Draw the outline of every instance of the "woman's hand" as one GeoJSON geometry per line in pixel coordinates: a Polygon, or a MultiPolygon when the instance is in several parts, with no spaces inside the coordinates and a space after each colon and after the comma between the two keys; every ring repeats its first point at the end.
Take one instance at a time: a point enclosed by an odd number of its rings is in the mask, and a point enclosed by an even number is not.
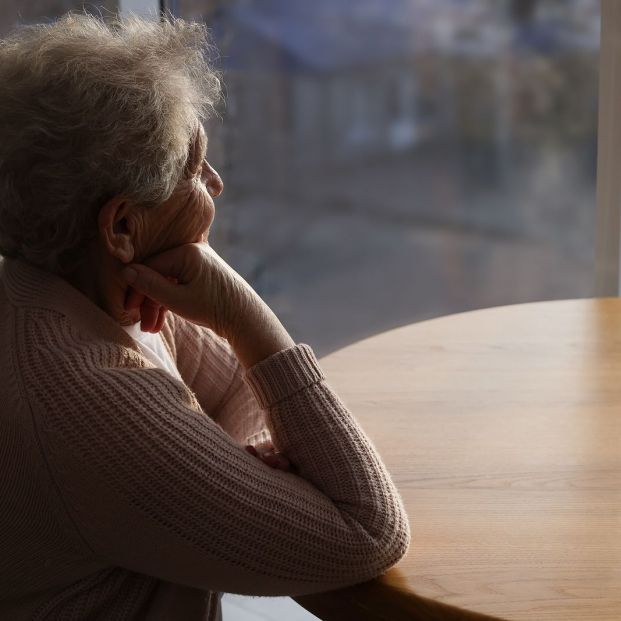
{"type": "Polygon", "coordinates": [[[133,289],[126,302],[127,311],[140,306],[147,329],[163,323],[161,309],[170,309],[195,323],[207,326],[225,338],[230,331],[230,324],[234,323],[240,307],[247,303],[254,292],[248,284],[205,243],[194,243],[173,248],[148,258],[141,264],[133,264],[124,269],[123,274],[133,289]],[[136,275],[131,279],[131,271],[136,275]]]}
{"type": "Polygon", "coordinates": [[[133,309],[146,303],[146,325],[156,328],[163,323],[162,312],[151,312],[150,307],[155,303],[197,324],[205,326],[229,341],[242,365],[247,368],[275,353],[296,345],[275,315],[245,280],[231,267],[206,243],[192,243],[173,248],[148,258],[141,264],[133,264],[125,268],[122,273],[126,281],[138,295],[130,295],[127,304],[134,304],[133,309]]]}
{"type": "MultiPolygon", "coordinates": [[[[140,309],[140,322],[142,331],[147,332],[157,333],[162,329],[168,308],[164,306],[129,286],[125,303],[125,309],[128,311],[135,309],[140,309]]],[[[171,282],[176,282],[176,279],[171,278],[171,282]]]]}
{"type": "Polygon", "coordinates": [[[284,454],[276,452],[274,446],[270,444],[263,449],[261,453],[258,453],[255,447],[249,444],[245,447],[248,452],[264,462],[269,466],[276,469],[280,469],[286,471],[294,471],[291,463],[284,454]]]}

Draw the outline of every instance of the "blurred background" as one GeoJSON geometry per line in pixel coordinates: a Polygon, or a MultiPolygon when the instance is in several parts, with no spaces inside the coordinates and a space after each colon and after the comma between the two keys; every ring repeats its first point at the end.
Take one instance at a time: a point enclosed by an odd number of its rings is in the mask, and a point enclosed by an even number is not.
{"type": "MultiPolygon", "coordinates": [[[[180,17],[207,22],[220,52],[217,63],[224,73],[226,100],[219,117],[208,122],[209,156],[226,183],[210,238],[215,249],[244,276],[274,310],[296,341],[309,343],[320,356],[380,331],[428,318],[482,307],[549,299],[593,296],[599,8],[598,0],[298,0],[164,0],[159,6],[180,17]]],[[[107,15],[145,0],[86,2],[66,0],[3,0],[0,16],[0,36],[17,23],[50,20],[72,8],[107,15]]]]}
{"type": "MultiPolygon", "coordinates": [[[[103,3],[62,0],[1,0],[0,37],[18,23],[49,21],[73,8],[107,16],[150,5],[209,25],[220,55],[216,61],[224,76],[226,103],[208,126],[210,159],[226,182],[211,235],[211,244],[253,286],[277,314],[297,342],[308,342],[319,356],[384,330],[437,316],[489,306],[594,295],[595,184],[600,13],[598,0],[245,0],[107,0],[103,3]]],[[[315,619],[289,598],[246,598],[227,594],[223,600],[224,618],[230,621],[315,619]]]]}
{"type": "Polygon", "coordinates": [[[486,306],[593,295],[599,3],[595,0],[356,0],[277,0],[214,2],[199,0],[169,0],[172,13],[210,23],[220,51],[227,89],[227,105],[212,154],[219,157],[226,184],[213,242],[276,311],[296,339],[308,342],[322,355],[369,335],[418,320],[486,306]]]}

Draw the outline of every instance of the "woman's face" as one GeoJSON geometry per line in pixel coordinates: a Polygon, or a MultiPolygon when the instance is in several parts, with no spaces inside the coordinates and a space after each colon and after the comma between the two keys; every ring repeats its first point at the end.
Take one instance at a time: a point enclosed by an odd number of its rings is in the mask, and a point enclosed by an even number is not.
{"type": "Polygon", "coordinates": [[[214,199],[224,190],[221,178],[205,159],[207,140],[202,124],[198,122],[198,129],[189,150],[189,154],[183,177],[168,200],[154,208],[143,210],[137,219],[134,236],[135,262],[168,249],[188,243],[199,242],[206,239],[215,215],[214,199]]]}

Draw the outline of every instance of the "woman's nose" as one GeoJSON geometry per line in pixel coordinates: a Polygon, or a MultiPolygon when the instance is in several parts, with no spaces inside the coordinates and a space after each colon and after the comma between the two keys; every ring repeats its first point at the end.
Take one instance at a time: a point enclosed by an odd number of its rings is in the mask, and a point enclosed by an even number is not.
{"type": "Polygon", "coordinates": [[[204,160],[202,170],[203,179],[207,187],[209,194],[214,198],[218,196],[222,193],[224,186],[220,177],[216,170],[211,166],[207,160],[204,160]]]}

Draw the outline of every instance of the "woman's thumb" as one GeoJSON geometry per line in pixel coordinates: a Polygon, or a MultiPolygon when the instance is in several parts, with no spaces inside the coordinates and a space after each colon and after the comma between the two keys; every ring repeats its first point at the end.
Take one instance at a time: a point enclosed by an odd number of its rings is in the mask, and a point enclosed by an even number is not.
{"type": "Polygon", "coordinates": [[[172,283],[171,281],[154,270],[146,266],[133,264],[122,269],[122,275],[125,281],[129,284],[137,291],[160,303],[165,306],[174,306],[176,296],[176,290],[177,285],[172,283]]]}

